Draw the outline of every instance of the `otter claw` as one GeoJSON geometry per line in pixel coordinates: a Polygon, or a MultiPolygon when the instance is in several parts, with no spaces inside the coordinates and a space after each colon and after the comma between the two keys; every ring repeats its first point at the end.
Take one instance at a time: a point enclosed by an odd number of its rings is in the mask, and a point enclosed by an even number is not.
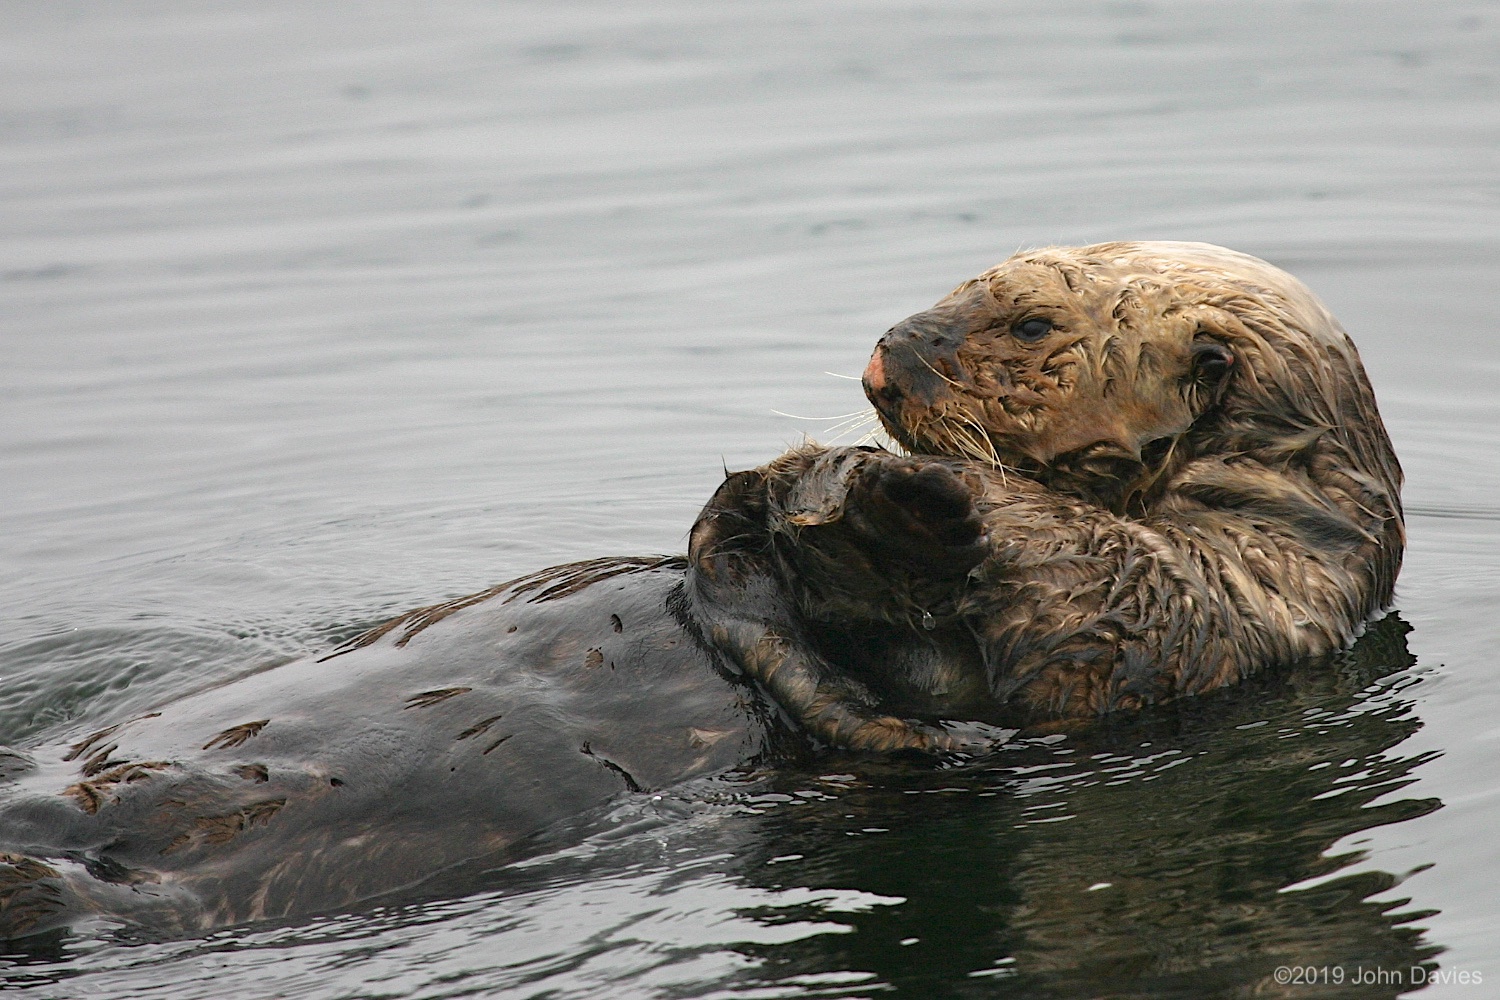
{"type": "Polygon", "coordinates": [[[986,557],[988,539],[969,486],[944,463],[905,459],[876,462],[864,471],[853,493],[855,518],[875,550],[910,567],[939,578],[963,576],[986,557]]]}

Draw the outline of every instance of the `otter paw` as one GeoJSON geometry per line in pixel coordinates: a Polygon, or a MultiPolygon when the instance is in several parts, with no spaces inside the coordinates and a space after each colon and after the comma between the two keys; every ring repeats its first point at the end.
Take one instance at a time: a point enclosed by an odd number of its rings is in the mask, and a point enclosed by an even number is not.
{"type": "Polygon", "coordinates": [[[867,466],[853,492],[852,515],[874,551],[938,578],[963,576],[987,556],[988,538],[969,486],[943,463],[895,458],[867,466]]]}

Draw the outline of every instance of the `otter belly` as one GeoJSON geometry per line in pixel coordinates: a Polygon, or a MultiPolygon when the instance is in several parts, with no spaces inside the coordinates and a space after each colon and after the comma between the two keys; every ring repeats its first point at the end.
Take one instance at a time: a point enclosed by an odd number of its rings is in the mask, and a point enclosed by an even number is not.
{"type": "Polygon", "coordinates": [[[149,714],[32,749],[24,766],[0,787],[0,937],[31,933],[99,912],[163,933],[191,932],[230,923],[332,910],[406,886],[472,858],[513,856],[521,839],[614,797],[647,791],[742,763],[766,750],[775,725],[752,685],[725,669],[680,611],[683,564],[667,560],[599,560],[544,572],[481,595],[405,615],[332,655],[292,662],[174,701],[149,714]]]}

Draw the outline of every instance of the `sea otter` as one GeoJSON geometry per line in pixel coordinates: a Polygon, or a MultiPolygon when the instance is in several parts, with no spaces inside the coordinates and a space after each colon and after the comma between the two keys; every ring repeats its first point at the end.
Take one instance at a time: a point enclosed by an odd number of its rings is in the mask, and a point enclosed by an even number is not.
{"type": "Polygon", "coordinates": [[[762,468],[729,476],[692,528],[688,558],[605,559],[557,568],[399,617],[326,656],[275,667],[104,727],[63,734],[25,752],[0,753],[0,938],[40,932],[96,913],[155,934],[188,934],[231,923],[349,908],[456,867],[513,859],[537,831],[613,799],[817,746],[873,751],[984,748],[1002,726],[1075,720],[1210,690],[1266,666],[1338,650],[1389,600],[1403,545],[1399,471],[1352,343],[1300,282],[1256,259],[1202,244],[1122,243],[1021,253],[886,333],[865,372],[865,390],[904,455],[873,448],[797,448],[762,468]]]}
{"type": "Polygon", "coordinates": [[[1355,347],[1333,317],[1298,280],[1256,258],[1206,244],[1157,242],[1053,248],[1018,254],[891,329],[875,348],[863,382],[882,424],[908,456],[872,449],[796,449],[762,468],[729,477],[692,530],[689,573],[700,623],[806,729],[833,745],[874,750],[963,746],[965,737],[939,719],[1010,721],[1083,718],[1213,690],[1262,668],[1340,650],[1391,599],[1404,545],[1400,471],[1355,347]]]}

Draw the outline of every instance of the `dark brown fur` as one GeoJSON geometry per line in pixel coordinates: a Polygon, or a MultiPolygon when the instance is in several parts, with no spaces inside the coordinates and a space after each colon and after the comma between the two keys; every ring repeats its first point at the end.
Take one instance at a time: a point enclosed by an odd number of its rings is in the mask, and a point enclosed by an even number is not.
{"type": "Polygon", "coordinates": [[[1199,244],[1114,244],[1020,255],[888,333],[867,373],[868,392],[910,458],[875,449],[795,449],[763,468],[729,476],[693,527],[689,558],[604,559],[549,569],[492,589],[403,614],[328,655],[266,670],[93,732],[62,733],[25,755],[0,752],[0,939],[103,914],[164,935],[350,907],[455,867],[514,858],[539,830],[617,798],[782,754],[788,746],[779,708],[826,745],[873,750],[982,747],[998,725],[1087,717],[1214,689],[1267,665],[1337,651],[1390,596],[1403,545],[1398,470],[1353,346],[1305,288],[1262,262],[1199,244]],[[1016,335],[1017,323],[1044,314],[1052,325],[1034,343],[1016,335]]]}
{"type": "Polygon", "coordinates": [[[755,760],[787,735],[749,679],[734,674],[684,614],[682,559],[605,559],[552,568],[476,595],[412,612],[356,638],[338,656],[299,660],[170,702],[158,711],[87,734],[60,734],[20,758],[14,773],[0,773],[0,939],[48,930],[98,913],[156,935],[193,934],[226,924],[348,908],[469,863],[481,870],[532,851],[529,839],[554,824],[628,794],[649,792],[755,760]],[[608,666],[590,667],[590,651],[608,666]]]}

